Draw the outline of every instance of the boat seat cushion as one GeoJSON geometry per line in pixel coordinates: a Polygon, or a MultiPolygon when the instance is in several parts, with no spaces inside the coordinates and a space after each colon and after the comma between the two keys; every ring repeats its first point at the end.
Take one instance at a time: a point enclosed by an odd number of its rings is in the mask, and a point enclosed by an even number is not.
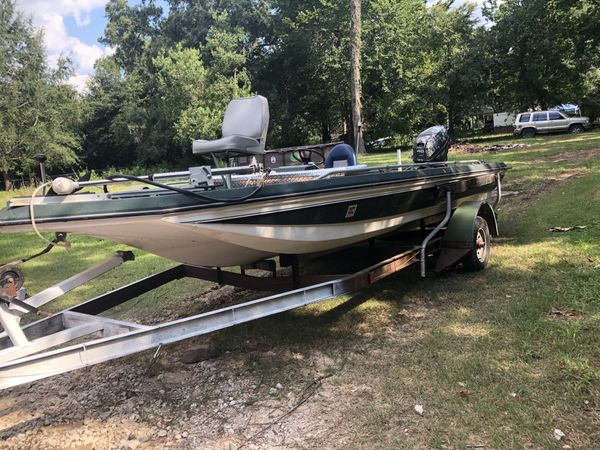
{"type": "Polygon", "coordinates": [[[350,145],[346,144],[339,144],[333,147],[333,148],[327,157],[325,163],[325,168],[343,167],[348,166],[352,166],[356,165],[356,157],[353,149],[350,145]]]}
{"type": "Polygon", "coordinates": [[[259,154],[264,153],[264,146],[261,147],[260,142],[257,140],[249,137],[237,135],[230,135],[232,136],[223,137],[219,139],[210,141],[204,140],[197,140],[193,141],[192,150],[194,154],[200,154],[224,152],[238,153],[259,154]]]}
{"type": "Polygon", "coordinates": [[[192,150],[194,154],[218,153],[235,154],[265,154],[265,144],[268,127],[269,117],[268,101],[265,97],[257,95],[252,97],[234,99],[229,103],[224,116],[222,128],[222,138],[213,141],[197,140],[193,142],[192,150]]]}

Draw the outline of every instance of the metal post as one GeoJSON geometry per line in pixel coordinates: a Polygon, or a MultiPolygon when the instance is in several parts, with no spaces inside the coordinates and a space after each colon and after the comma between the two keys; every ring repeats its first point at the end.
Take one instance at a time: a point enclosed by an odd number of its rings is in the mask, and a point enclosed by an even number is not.
{"type": "Polygon", "coordinates": [[[427,246],[430,241],[448,222],[451,216],[452,210],[452,206],[451,197],[452,193],[449,189],[446,193],[446,203],[447,201],[446,213],[443,219],[427,237],[423,241],[420,248],[420,271],[421,277],[425,277],[426,273],[426,250],[427,246]]]}
{"type": "Polygon", "coordinates": [[[7,305],[0,303],[0,322],[12,342],[14,346],[24,345],[29,342],[22,330],[19,324],[21,318],[14,314],[8,309],[7,305]]]}
{"type": "MultiPolygon", "coordinates": [[[[40,154],[39,154],[35,156],[36,161],[39,163],[42,183],[44,186],[47,181],[47,178],[45,168],[45,164],[44,164],[47,159],[46,155],[40,154]]],[[[46,195],[46,188],[45,185],[42,189],[42,195],[46,195]]]]}
{"type": "Polygon", "coordinates": [[[499,204],[501,199],[502,195],[501,181],[500,174],[497,173],[495,177],[496,178],[497,190],[497,195],[493,208],[495,210],[499,204]]]}

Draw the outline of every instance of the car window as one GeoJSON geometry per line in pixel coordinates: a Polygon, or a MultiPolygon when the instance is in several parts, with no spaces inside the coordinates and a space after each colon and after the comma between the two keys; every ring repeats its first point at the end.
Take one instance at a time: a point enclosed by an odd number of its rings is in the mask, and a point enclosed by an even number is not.
{"type": "Polygon", "coordinates": [[[541,113],[534,113],[533,116],[533,121],[543,121],[547,120],[547,113],[545,112],[541,113]]]}
{"type": "Polygon", "coordinates": [[[532,114],[522,114],[519,119],[519,122],[529,122],[531,115],[532,114]]]}
{"type": "Polygon", "coordinates": [[[562,120],[565,118],[558,112],[550,112],[549,115],[549,120],[562,120]]]}

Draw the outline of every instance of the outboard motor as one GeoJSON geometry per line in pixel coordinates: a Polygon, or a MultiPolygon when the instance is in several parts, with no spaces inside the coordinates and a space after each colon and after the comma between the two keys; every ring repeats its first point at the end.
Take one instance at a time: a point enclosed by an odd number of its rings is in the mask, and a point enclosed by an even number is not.
{"type": "Polygon", "coordinates": [[[415,163],[432,162],[442,162],[447,161],[448,152],[450,145],[450,137],[444,126],[433,126],[420,133],[416,139],[413,149],[413,160],[415,163]]]}

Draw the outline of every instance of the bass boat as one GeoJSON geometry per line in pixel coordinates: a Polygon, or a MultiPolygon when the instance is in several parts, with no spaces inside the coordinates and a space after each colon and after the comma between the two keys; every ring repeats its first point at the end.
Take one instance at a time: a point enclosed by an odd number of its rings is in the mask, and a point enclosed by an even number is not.
{"type": "MultiPolygon", "coordinates": [[[[487,163],[480,161],[418,161],[414,163],[373,167],[357,164],[352,148],[344,143],[333,148],[321,166],[312,162],[309,155],[301,155],[302,165],[266,168],[261,163],[235,167],[213,168],[208,166],[192,167],[189,171],[157,174],[141,177],[116,174],[105,179],[79,182],[65,178],[58,178],[41,186],[32,197],[14,197],[0,213],[0,233],[32,231],[70,233],[92,236],[126,244],[187,265],[219,267],[248,264],[278,255],[299,255],[326,252],[397,231],[443,215],[447,202],[446,192],[451,192],[453,208],[467,201],[497,199],[501,178],[509,167],[503,163],[487,163]]],[[[227,108],[223,124],[223,137],[215,141],[194,141],[192,149],[195,154],[231,156],[244,155],[259,159],[265,152],[265,140],[269,117],[267,101],[263,96],[233,100],[227,108]]]]}

